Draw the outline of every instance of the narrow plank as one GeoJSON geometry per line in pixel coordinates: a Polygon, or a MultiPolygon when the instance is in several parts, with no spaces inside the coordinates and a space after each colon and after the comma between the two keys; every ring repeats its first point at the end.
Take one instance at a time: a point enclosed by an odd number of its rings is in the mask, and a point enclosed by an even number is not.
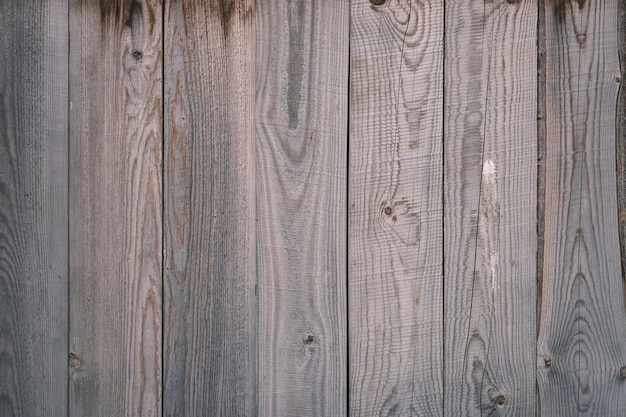
{"type": "Polygon", "coordinates": [[[259,299],[259,415],[266,416],[345,416],[347,412],[347,329],[346,270],[348,70],[349,24],[349,1],[268,0],[256,3],[256,133],[257,247],[259,299]]]}
{"type": "Polygon", "coordinates": [[[165,168],[164,214],[165,238],[165,278],[164,413],[168,416],[256,416],[256,344],[255,249],[254,122],[253,57],[254,2],[250,0],[218,1],[171,0],[165,2],[165,110],[164,114],[165,168]]]}
{"type": "Polygon", "coordinates": [[[350,414],[355,416],[386,415],[443,415],[443,261],[442,257],[443,93],[443,1],[435,0],[424,1],[402,0],[394,1],[358,0],[352,2],[350,93],[349,217],[349,268],[350,414]]]}
{"type": "Polygon", "coordinates": [[[537,8],[535,3],[499,0],[492,2],[457,1],[446,1],[445,88],[445,192],[445,357],[445,415],[466,416],[499,415],[532,416],[536,411],[536,342],[537,160],[537,8]]]}
{"type": "Polygon", "coordinates": [[[542,415],[559,416],[626,416],[626,367],[626,318],[624,314],[623,284],[621,276],[616,186],[616,103],[620,73],[618,58],[617,0],[570,3],[546,0],[546,92],[547,96],[546,203],[543,295],[544,299],[538,345],[538,379],[542,415]]]}
{"type": "Polygon", "coordinates": [[[162,142],[162,26],[162,9],[159,0],[123,1],[72,0],[70,4],[70,101],[70,246],[72,255],[70,265],[70,416],[161,416],[161,356],[162,186],[161,178],[162,142]]]}
{"type": "Polygon", "coordinates": [[[68,258],[68,223],[67,190],[68,148],[67,137],[68,85],[67,80],[69,43],[68,38],[67,0],[52,0],[45,2],[33,0],[0,0],[0,416],[67,416],[68,258]]]}
{"type": "Polygon", "coordinates": [[[618,220],[621,255],[621,268],[623,284],[624,305],[626,311],[626,88],[624,88],[624,80],[626,80],[626,0],[618,0],[618,8],[619,17],[618,21],[619,39],[618,50],[620,74],[620,82],[619,86],[616,118],[617,124],[616,140],[617,198],[619,218],[618,220]]]}

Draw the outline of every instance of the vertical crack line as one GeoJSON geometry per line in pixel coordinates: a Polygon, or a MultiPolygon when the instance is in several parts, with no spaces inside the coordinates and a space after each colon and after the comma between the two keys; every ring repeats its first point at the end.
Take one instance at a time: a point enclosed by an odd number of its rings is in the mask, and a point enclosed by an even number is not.
{"type": "MultiPolygon", "coordinates": [[[[541,321],[542,296],[543,288],[543,264],[545,237],[545,193],[546,173],[545,168],[546,146],[546,66],[545,53],[546,49],[545,30],[545,0],[538,0],[537,38],[537,143],[537,196],[536,229],[537,236],[536,249],[536,342],[539,336],[541,321]]],[[[537,405],[535,409],[535,416],[540,412],[540,395],[537,371],[537,367],[534,368],[535,378],[537,405]]],[[[537,342],[535,348],[535,356],[539,357],[537,342]]]]}
{"type": "Polygon", "coordinates": [[[161,191],[161,287],[161,382],[160,411],[159,415],[163,416],[164,411],[165,393],[165,356],[166,352],[165,335],[165,325],[166,321],[165,316],[167,314],[165,290],[165,228],[166,224],[165,213],[165,205],[166,198],[165,193],[166,189],[165,184],[166,179],[165,166],[165,147],[166,143],[165,136],[165,51],[166,24],[165,11],[169,4],[168,0],[161,2],[161,50],[161,130],[161,191]]]}
{"type": "Polygon", "coordinates": [[[67,351],[66,358],[67,364],[66,368],[68,372],[66,387],[67,416],[70,417],[70,399],[71,401],[70,388],[71,384],[69,370],[69,355],[71,351],[71,310],[71,260],[72,256],[71,245],[71,221],[70,217],[71,211],[71,167],[72,163],[71,154],[71,85],[71,42],[71,22],[70,1],[66,0],[67,35],[68,42],[67,71],[67,127],[67,176],[66,180],[67,188],[66,202],[67,218],[67,243],[67,307],[67,351]]]}
{"type": "Polygon", "coordinates": [[[442,261],[442,304],[441,308],[442,326],[442,399],[442,416],[446,415],[445,405],[446,391],[446,328],[445,303],[446,297],[445,260],[445,209],[446,211],[445,202],[446,158],[446,149],[445,145],[446,131],[446,116],[445,112],[446,96],[446,67],[445,63],[447,34],[446,27],[446,3],[444,0],[443,11],[443,31],[442,54],[442,108],[441,106],[442,117],[441,156],[442,175],[441,184],[441,224],[442,244],[441,249],[442,261]]]}
{"type": "MultiPolygon", "coordinates": [[[[581,80],[581,75],[582,48],[579,43],[576,88],[575,112],[572,116],[573,126],[572,136],[573,142],[573,169],[575,169],[577,156],[579,151],[576,150],[576,118],[579,114],[580,110],[581,80]]],[[[579,169],[580,170],[579,181],[579,198],[578,229],[576,234],[580,233],[582,239],[582,210],[583,188],[583,168],[586,158],[586,129],[583,129],[584,135],[581,141],[583,146],[579,169]]],[[[581,355],[578,353],[577,367],[576,371],[578,384],[577,391],[577,415],[580,415],[580,396],[581,386],[580,388],[581,355]]],[[[576,242],[579,236],[576,236],[574,243],[579,243],[576,252],[578,273],[582,268],[580,256],[580,252],[581,242],[576,242]]],[[[572,17],[572,25],[575,25],[575,20],[574,9],[570,3],[570,9],[572,17]]],[[[577,330],[577,335],[580,334],[580,320],[576,320],[577,330]]],[[[577,299],[580,300],[581,294],[580,285],[578,285],[577,292],[577,299]]],[[[581,28],[583,23],[582,10],[581,8],[580,24],[581,28]]],[[[580,312],[580,307],[578,302],[576,302],[576,311],[580,312]]],[[[577,349],[581,344],[579,338],[576,342],[577,349]]],[[[577,29],[574,27],[574,31],[577,29]]]]}
{"type": "Polygon", "coordinates": [[[345,266],[346,314],[346,408],[347,416],[350,415],[350,341],[351,336],[350,327],[350,300],[349,296],[350,288],[349,276],[350,266],[350,253],[349,249],[350,243],[349,237],[350,233],[350,129],[351,115],[350,111],[351,95],[351,43],[352,21],[351,4],[348,2],[348,54],[347,77],[347,86],[348,90],[347,103],[346,151],[346,199],[345,203],[346,207],[345,240],[346,248],[346,257],[347,261],[345,266]]]}

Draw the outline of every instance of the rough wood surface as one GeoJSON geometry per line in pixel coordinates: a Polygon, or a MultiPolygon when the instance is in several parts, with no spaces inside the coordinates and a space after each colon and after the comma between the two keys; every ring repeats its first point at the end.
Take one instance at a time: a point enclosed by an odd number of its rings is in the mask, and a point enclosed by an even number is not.
{"type": "Polygon", "coordinates": [[[445,415],[466,416],[499,415],[531,416],[535,413],[536,270],[537,156],[537,57],[536,53],[537,11],[535,3],[499,0],[492,2],[446,1],[445,114],[445,204],[445,357],[445,415]]]}
{"type": "Polygon", "coordinates": [[[0,416],[67,416],[67,334],[68,286],[67,135],[67,61],[69,44],[67,33],[67,0],[53,0],[45,2],[20,0],[5,0],[0,2],[0,416]]]}
{"type": "Polygon", "coordinates": [[[626,325],[620,263],[615,161],[616,103],[620,73],[618,58],[617,0],[608,0],[603,2],[581,2],[546,1],[546,85],[547,99],[546,198],[543,303],[538,349],[538,379],[542,415],[559,416],[626,416],[626,346],[626,325]]]}
{"type": "Polygon", "coordinates": [[[265,416],[345,416],[347,412],[346,210],[349,13],[349,1],[268,0],[257,2],[256,29],[256,137],[257,241],[259,300],[259,414],[265,416]]]}
{"type": "Polygon", "coordinates": [[[165,2],[165,111],[164,115],[165,171],[164,211],[165,277],[164,414],[168,416],[257,416],[256,330],[255,264],[254,135],[253,40],[254,2],[246,0],[219,1],[171,0],[165,2]]]}
{"type": "Polygon", "coordinates": [[[162,49],[162,10],[159,0],[125,1],[93,1],[73,0],[70,4],[70,102],[70,245],[71,251],[70,280],[70,416],[161,416],[161,345],[162,197],[161,168],[162,148],[162,49]]]}
{"type": "Polygon", "coordinates": [[[406,0],[385,2],[358,0],[352,2],[349,188],[349,279],[350,414],[355,416],[386,415],[443,415],[443,310],[442,208],[443,34],[443,2],[406,0]]]}

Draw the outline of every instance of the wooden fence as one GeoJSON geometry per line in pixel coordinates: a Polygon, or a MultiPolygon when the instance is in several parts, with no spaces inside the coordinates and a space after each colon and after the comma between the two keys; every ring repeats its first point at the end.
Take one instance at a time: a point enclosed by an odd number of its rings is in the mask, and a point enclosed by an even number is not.
{"type": "Polygon", "coordinates": [[[624,96],[626,0],[255,0],[125,0],[0,0],[0,416],[626,416],[626,317],[623,267],[626,256],[626,102],[624,96]]]}

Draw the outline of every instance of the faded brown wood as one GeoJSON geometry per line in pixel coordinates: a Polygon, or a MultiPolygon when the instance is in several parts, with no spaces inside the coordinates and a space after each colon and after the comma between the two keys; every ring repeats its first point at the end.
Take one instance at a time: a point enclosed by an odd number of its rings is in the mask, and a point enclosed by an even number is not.
{"type": "Polygon", "coordinates": [[[268,0],[257,2],[256,29],[256,131],[257,251],[259,310],[259,414],[265,416],[346,416],[347,407],[346,207],[349,8],[349,1],[268,0]]]}
{"type": "Polygon", "coordinates": [[[535,3],[499,1],[480,3],[461,1],[446,1],[445,114],[445,219],[445,357],[445,415],[464,416],[500,415],[530,416],[535,413],[536,396],[535,385],[537,206],[537,47],[537,9],[535,3]]]}
{"type": "Polygon", "coordinates": [[[164,196],[165,254],[164,415],[169,416],[257,416],[257,394],[255,265],[254,126],[253,49],[254,2],[246,0],[221,1],[170,0],[165,2],[165,133],[164,196]]]}
{"type": "Polygon", "coordinates": [[[0,397],[0,416],[62,416],[67,414],[67,316],[68,312],[67,161],[68,148],[67,139],[67,57],[69,46],[67,32],[67,0],[38,1],[0,0],[0,397]]]}
{"type": "Polygon", "coordinates": [[[443,312],[442,308],[443,272],[442,178],[443,64],[443,1],[418,1],[406,0],[384,2],[358,0],[352,2],[349,188],[349,264],[350,414],[355,416],[384,415],[443,415],[443,312]]]}
{"type": "Polygon", "coordinates": [[[125,1],[91,1],[73,0],[70,4],[70,104],[70,246],[71,250],[70,387],[70,416],[161,416],[161,335],[162,331],[161,258],[162,247],[161,238],[162,201],[161,188],[162,93],[161,6],[159,0],[125,1]]]}
{"type": "Polygon", "coordinates": [[[578,2],[546,1],[546,91],[547,95],[546,193],[545,238],[542,317],[538,345],[538,381],[542,415],[559,416],[626,416],[626,387],[619,371],[626,365],[626,325],[620,262],[616,184],[615,151],[616,103],[620,73],[618,58],[617,0],[602,2],[578,2]]]}

